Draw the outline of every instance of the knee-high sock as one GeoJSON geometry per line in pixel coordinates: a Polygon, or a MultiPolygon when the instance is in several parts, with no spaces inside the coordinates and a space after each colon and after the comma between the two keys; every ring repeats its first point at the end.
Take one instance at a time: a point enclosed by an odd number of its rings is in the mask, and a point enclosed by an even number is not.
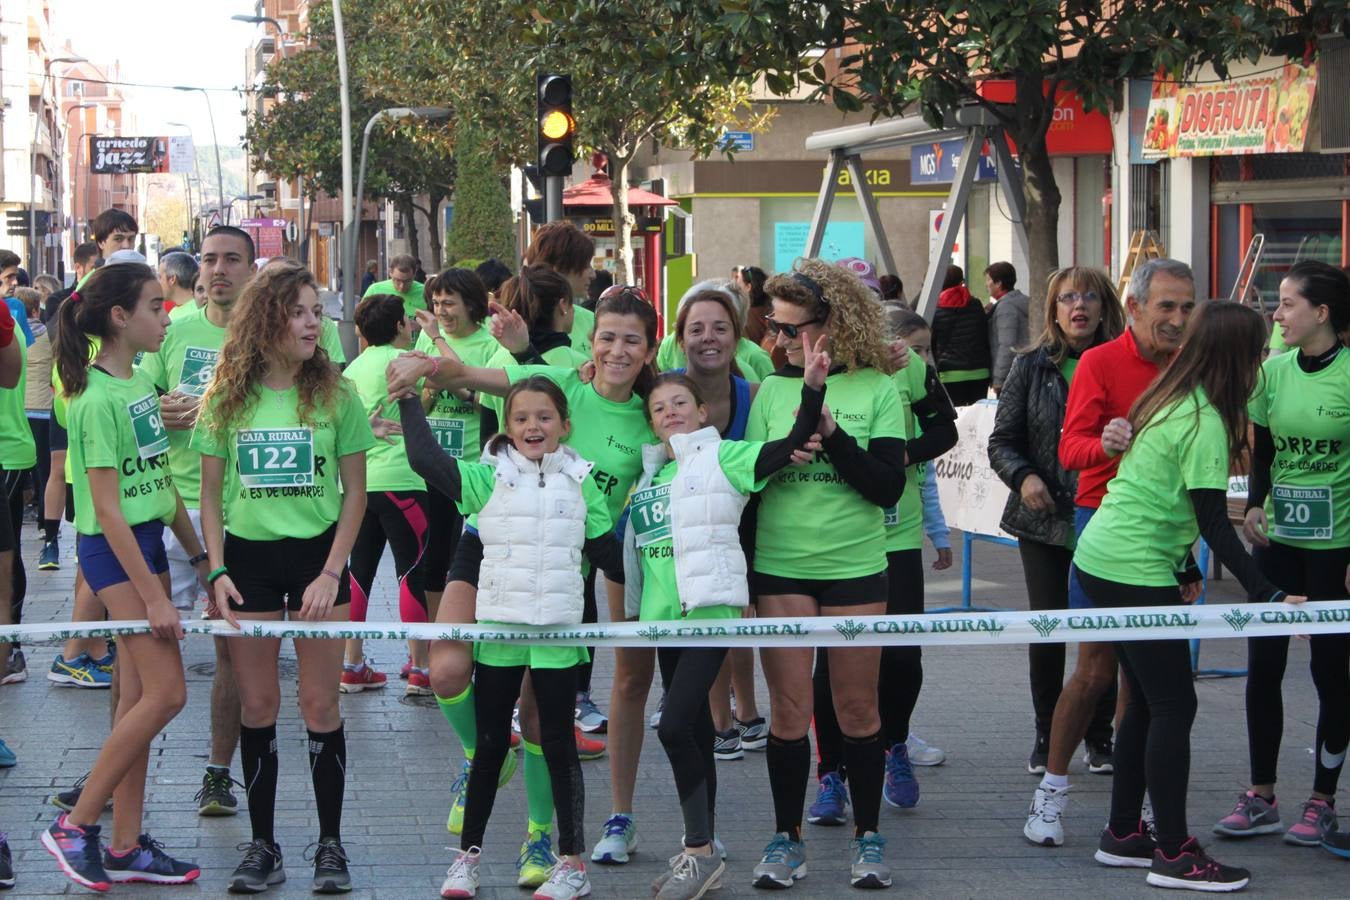
{"type": "Polygon", "coordinates": [[[475,719],[475,707],[472,682],[460,694],[449,698],[437,696],[436,701],[443,715],[458,738],[467,759],[473,759],[477,741],[477,727],[475,719]]]}
{"type": "Polygon", "coordinates": [[[884,775],[885,755],[881,732],[879,731],[869,736],[861,737],[843,736],[843,753],[850,776],[856,836],[860,837],[868,831],[877,832],[884,775]]]}
{"type": "Polygon", "coordinates": [[[528,828],[530,832],[539,831],[547,833],[551,831],[555,809],[550,776],[541,746],[527,741],[522,741],[524,776],[528,815],[528,828]]]}
{"type": "Polygon", "coordinates": [[[341,839],[341,825],[345,779],[346,751],[344,727],[340,725],[335,731],[324,733],[308,730],[309,758],[319,824],[319,838],[341,839]]]}
{"type": "Polygon", "coordinates": [[[241,725],[240,734],[241,760],[253,839],[274,842],[275,803],[278,773],[278,760],[276,740],[276,725],[272,725],[255,728],[241,725]]]}
{"type": "Polygon", "coordinates": [[[770,732],[766,749],[766,760],[775,812],[776,831],[788,833],[793,839],[800,839],[800,831],[807,784],[810,768],[810,747],[806,736],[791,741],[780,738],[770,732]]]}

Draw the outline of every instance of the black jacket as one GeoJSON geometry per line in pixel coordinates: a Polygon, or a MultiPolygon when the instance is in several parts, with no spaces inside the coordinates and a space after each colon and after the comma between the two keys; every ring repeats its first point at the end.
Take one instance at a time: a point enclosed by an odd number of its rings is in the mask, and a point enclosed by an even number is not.
{"type": "Polygon", "coordinates": [[[988,328],[988,320],[983,306],[978,299],[972,297],[964,306],[940,307],[935,311],[932,323],[932,347],[938,371],[990,369],[992,364],[988,328]]]}
{"type": "Polygon", "coordinates": [[[1067,403],[1068,384],[1043,347],[1015,358],[999,396],[995,424],[988,443],[990,465],[1012,492],[1000,523],[1005,530],[1019,538],[1068,548],[1072,545],[1076,474],[1063,469],[1058,460],[1058,445],[1067,403]],[[1035,512],[1024,506],[1019,495],[1022,483],[1030,473],[1040,476],[1055,501],[1054,512],[1035,512]]]}

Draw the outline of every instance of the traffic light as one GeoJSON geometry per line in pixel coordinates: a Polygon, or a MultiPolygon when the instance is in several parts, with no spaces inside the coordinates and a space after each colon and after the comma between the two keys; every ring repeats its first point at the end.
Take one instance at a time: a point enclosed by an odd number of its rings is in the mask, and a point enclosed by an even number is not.
{"type": "Polygon", "coordinates": [[[546,176],[565,176],[571,173],[574,155],[573,142],[576,130],[576,124],[572,108],[572,84],[570,76],[558,74],[538,74],[537,79],[538,163],[540,172],[546,176]]]}

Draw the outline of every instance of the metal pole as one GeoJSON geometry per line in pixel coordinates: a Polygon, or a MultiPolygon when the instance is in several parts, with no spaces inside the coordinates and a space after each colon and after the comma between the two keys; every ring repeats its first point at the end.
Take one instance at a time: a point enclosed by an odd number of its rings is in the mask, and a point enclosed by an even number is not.
{"type": "Polygon", "coordinates": [[[348,335],[346,331],[342,335],[349,358],[354,358],[357,348],[354,321],[354,310],[357,299],[353,274],[357,256],[359,235],[359,211],[362,205],[370,134],[375,124],[384,117],[385,111],[381,110],[370,117],[363,129],[363,133],[354,204],[357,222],[350,229],[344,227],[342,263],[344,312],[344,328],[350,321],[351,325],[350,339],[352,343],[350,347],[346,346],[348,335]]]}
{"type": "MultiPolygon", "coordinates": [[[[351,114],[347,55],[341,0],[332,0],[336,48],[340,86],[342,155],[343,229],[344,244],[350,247],[351,259],[355,258],[355,233],[348,237],[348,232],[359,227],[356,223],[361,198],[352,193],[352,151],[351,114]]],[[[341,335],[344,347],[349,359],[355,358],[358,347],[353,317],[355,305],[355,284],[350,262],[344,259],[343,282],[343,319],[341,325],[341,335]]]]}
{"type": "Polygon", "coordinates": [[[961,156],[950,192],[939,233],[939,245],[936,256],[930,258],[921,294],[915,311],[931,323],[937,307],[938,296],[950,262],[950,258],[957,235],[966,215],[969,194],[979,162],[986,131],[983,127],[972,127],[966,137],[961,156]]]}
{"type": "Polygon", "coordinates": [[[547,175],[544,180],[544,217],[546,222],[553,222],[563,218],[563,176],[547,175]]]}
{"type": "Polygon", "coordinates": [[[807,242],[804,255],[809,258],[818,257],[823,241],[824,233],[829,221],[833,200],[834,186],[844,163],[844,155],[842,150],[832,150],[823,175],[822,183],[808,233],[807,242]]]}
{"type": "Polygon", "coordinates": [[[875,200],[865,178],[865,171],[857,154],[851,154],[845,159],[856,196],[863,214],[867,236],[877,248],[881,272],[893,276],[898,272],[880,219],[875,200]]]}

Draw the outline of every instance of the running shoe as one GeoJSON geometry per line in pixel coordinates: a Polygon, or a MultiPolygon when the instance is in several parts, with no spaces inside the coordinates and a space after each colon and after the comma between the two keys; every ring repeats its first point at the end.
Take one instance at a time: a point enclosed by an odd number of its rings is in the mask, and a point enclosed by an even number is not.
{"type": "Polygon", "coordinates": [[[720,760],[736,760],[744,757],[739,729],[733,727],[724,732],[714,732],[713,756],[720,760]]]}
{"type": "Polygon", "coordinates": [[[440,896],[449,900],[458,900],[475,897],[479,884],[479,865],[481,850],[477,847],[473,847],[468,850],[457,851],[457,855],[448,869],[441,887],[440,896]]]}
{"type": "Polygon", "coordinates": [[[716,854],[702,855],[683,852],[670,859],[670,871],[655,884],[657,900],[697,900],[710,891],[720,888],[719,878],[725,870],[725,863],[716,854]]]}
{"type": "Polygon", "coordinates": [[[829,826],[845,825],[848,795],[846,786],[836,773],[827,773],[819,781],[817,797],[808,809],[807,820],[810,824],[829,826]]]}
{"type": "Polygon", "coordinates": [[[13,649],[10,653],[3,670],[0,674],[0,685],[20,683],[27,680],[26,658],[22,650],[13,649]]]}
{"type": "Polygon", "coordinates": [[[768,723],[764,717],[757,717],[748,721],[742,721],[738,719],[733,719],[736,730],[739,732],[742,749],[754,751],[764,750],[767,744],[769,729],[768,723]]]}
{"type": "Polygon", "coordinates": [[[1246,886],[1250,879],[1250,871],[1237,867],[1224,865],[1208,857],[1195,839],[1189,838],[1176,858],[1170,859],[1159,849],[1154,854],[1147,879],[1148,884],[1158,887],[1213,892],[1227,892],[1240,890],[1246,886]]]}
{"type": "Polygon", "coordinates": [[[277,844],[260,839],[241,845],[237,849],[244,851],[243,859],[231,875],[228,890],[232,893],[259,893],[286,880],[281,850],[277,844]]]}
{"type": "Polygon", "coordinates": [[[230,778],[229,770],[208,766],[204,773],[201,788],[194,798],[198,805],[198,816],[209,817],[234,816],[238,811],[238,802],[231,790],[232,785],[244,786],[230,778]]]}
{"type": "Polygon", "coordinates": [[[664,689],[656,710],[649,719],[649,728],[654,729],[659,727],[666,697],[664,689]]]}
{"type": "Polygon", "coordinates": [[[1101,742],[1085,742],[1085,753],[1083,759],[1090,773],[1108,775],[1113,773],[1113,744],[1109,739],[1101,742]]]}
{"type": "Polygon", "coordinates": [[[575,730],[578,757],[582,760],[595,760],[604,756],[606,749],[606,742],[587,737],[578,726],[575,730]]]}
{"type": "Polygon", "coordinates": [[[575,717],[577,726],[584,732],[591,733],[606,733],[608,719],[592,700],[590,691],[578,691],[576,697],[575,717]]]}
{"type": "MultiPolygon", "coordinates": [[[[89,773],[85,772],[75,783],[72,788],[55,794],[51,799],[51,804],[66,812],[72,811],[78,802],[89,773]]],[[[111,811],[114,805],[111,797],[105,802],[105,811],[111,811]]]]}
{"type": "Polygon", "coordinates": [[[766,847],[761,860],[753,869],[753,885],[760,888],[775,889],[790,888],[796,880],[800,880],[807,875],[804,841],[793,840],[787,832],[780,832],[775,834],[766,847]]]}
{"type": "Polygon", "coordinates": [[[337,838],[321,838],[314,846],[313,857],[306,855],[306,859],[312,859],[314,863],[314,875],[312,885],[312,892],[320,894],[335,894],[351,892],[352,886],[348,867],[349,859],[342,844],[337,838]]]}
{"type": "Polygon", "coordinates": [[[83,688],[104,689],[111,687],[111,672],[101,669],[88,654],[82,653],[73,660],[67,661],[59,652],[46,676],[47,680],[56,684],[83,688]]]}
{"type": "Polygon", "coordinates": [[[1341,858],[1350,859],[1350,832],[1341,832],[1337,830],[1328,834],[1323,840],[1321,845],[1323,849],[1341,858]]]}
{"type": "Polygon", "coordinates": [[[850,847],[853,852],[853,860],[850,873],[851,886],[864,889],[878,889],[890,887],[892,883],[891,871],[884,861],[885,838],[875,832],[867,831],[863,836],[850,840],[850,847]]]}
{"type": "Polygon", "coordinates": [[[1048,762],[1048,736],[1037,733],[1033,749],[1028,757],[1027,769],[1028,773],[1034,775],[1044,775],[1048,762]]]}
{"type": "Polygon", "coordinates": [[[1287,829],[1284,835],[1284,842],[1295,845],[1313,847],[1320,846],[1327,835],[1337,830],[1337,816],[1334,806],[1324,800],[1317,798],[1309,798],[1302,806],[1298,821],[1287,829]]]}
{"type": "Polygon", "coordinates": [[[2,739],[0,739],[0,768],[5,768],[14,767],[17,763],[17,758],[13,751],[8,747],[2,739]]]}
{"type": "Polygon", "coordinates": [[[1109,826],[1102,831],[1098,849],[1093,856],[1096,861],[1104,866],[1146,868],[1157,865],[1156,844],[1141,820],[1134,833],[1118,838],[1109,826]]]}
{"type": "Polygon", "coordinates": [[[400,668],[399,677],[402,681],[408,679],[413,667],[413,663],[411,657],[408,657],[404,664],[400,668]]]}
{"type": "Polygon", "coordinates": [[[59,545],[57,540],[53,540],[44,542],[40,555],[38,565],[38,569],[44,571],[60,570],[59,553],[59,545]]]}
{"type": "Polygon", "coordinates": [[[138,882],[169,885],[189,883],[196,880],[201,874],[200,868],[194,864],[175,860],[164,852],[163,844],[143,833],[138,840],[138,847],[121,856],[115,855],[110,848],[103,851],[103,865],[109,881],[116,883],[138,882]]]}
{"type": "Polygon", "coordinates": [[[917,806],[920,798],[920,787],[912,766],[905,743],[896,743],[887,754],[885,766],[885,779],[883,789],[883,797],[889,805],[903,809],[911,809],[917,806]]]}
{"type": "Polygon", "coordinates": [[[626,864],[629,860],[629,855],[635,852],[638,846],[636,827],[632,817],[621,814],[613,814],[604,822],[602,839],[596,843],[591,855],[592,861],[603,864],[612,865],[626,864]]]}
{"type": "Polygon", "coordinates": [[[351,667],[344,663],[339,688],[341,693],[357,693],[367,690],[373,690],[385,687],[388,677],[363,661],[359,666],[351,667]]]}
{"type": "Polygon", "coordinates": [[[64,813],[42,834],[41,843],[56,859],[62,872],[78,884],[89,889],[102,892],[110,890],[111,883],[100,859],[99,825],[91,825],[81,828],[67,822],[67,817],[64,813]]]}
{"type": "Polygon", "coordinates": [[[414,667],[409,674],[405,690],[405,696],[432,696],[434,692],[430,682],[429,669],[414,667]]]}
{"type": "Polygon", "coordinates": [[[1023,831],[1026,838],[1032,843],[1040,846],[1053,847],[1062,846],[1064,842],[1064,834],[1062,820],[1067,804],[1069,788],[1055,789],[1042,783],[1035,791],[1023,831]]]}
{"type": "Polygon", "coordinates": [[[454,797],[446,826],[449,833],[460,834],[462,830],[467,791],[467,786],[472,767],[472,761],[466,758],[462,765],[460,773],[451,784],[451,791],[454,797]]]}
{"type": "Polygon", "coordinates": [[[1231,837],[1245,837],[1277,833],[1283,831],[1277,799],[1268,800],[1251,791],[1245,791],[1239,798],[1233,812],[1226,816],[1213,826],[1214,833],[1231,837]]]}
{"type": "Polygon", "coordinates": [[[551,836],[548,832],[532,831],[527,836],[526,841],[522,844],[516,867],[518,873],[517,886],[527,888],[537,888],[546,882],[558,860],[551,846],[551,836]]]}
{"type": "Polygon", "coordinates": [[[554,867],[545,883],[536,889],[533,895],[533,900],[572,900],[589,895],[592,889],[585,866],[572,863],[568,858],[562,858],[554,867]]]}
{"type": "Polygon", "coordinates": [[[15,886],[16,881],[12,863],[12,857],[5,833],[0,832],[0,890],[6,890],[15,886]]]}
{"type": "Polygon", "coordinates": [[[931,745],[916,735],[910,734],[907,738],[906,744],[911,765],[925,767],[942,765],[946,760],[945,750],[931,745]]]}
{"type": "Polygon", "coordinates": [[[110,684],[116,657],[116,649],[114,644],[108,644],[109,653],[100,659],[92,660],[94,666],[108,676],[110,684]]]}

